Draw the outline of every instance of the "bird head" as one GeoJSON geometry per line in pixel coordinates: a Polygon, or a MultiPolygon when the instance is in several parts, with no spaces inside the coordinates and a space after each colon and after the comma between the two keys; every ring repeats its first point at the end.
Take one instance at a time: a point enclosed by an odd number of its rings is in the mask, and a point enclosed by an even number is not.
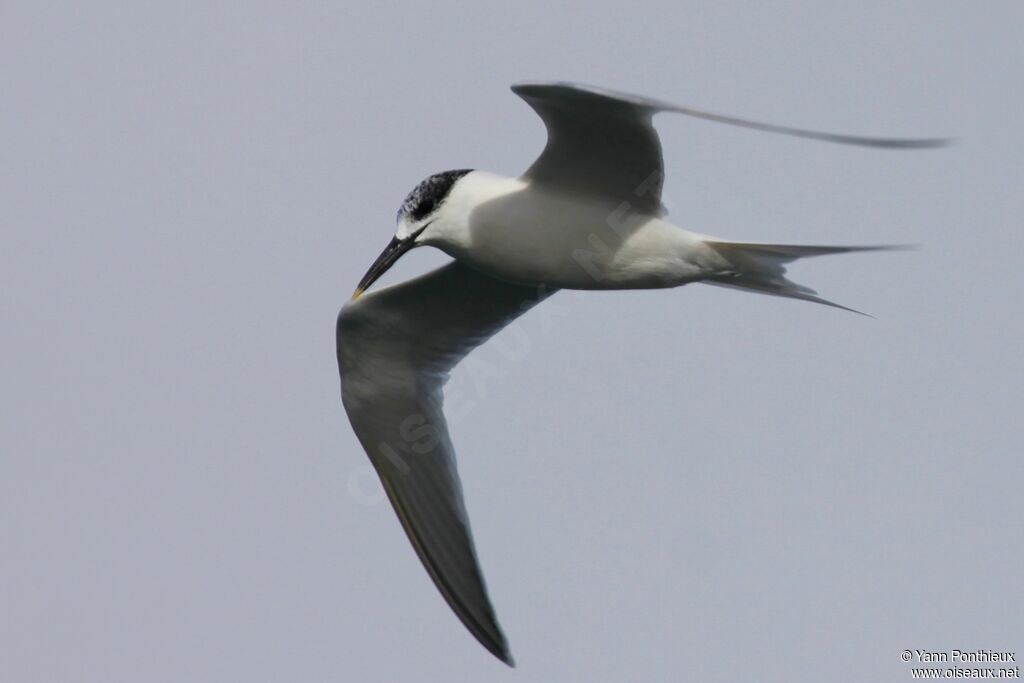
{"type": "Polygon", "coordinates": [[[445,214],[445,202],[458,181],[472,170],[460,169],[434,174],[419,183],[407,196],[398,211],[396,232],[394,236],[360,281],[352,298],[357,298],[391,267],[406,252],[416,247],[436,241],[444,232],[448,219],[445,214]]]}

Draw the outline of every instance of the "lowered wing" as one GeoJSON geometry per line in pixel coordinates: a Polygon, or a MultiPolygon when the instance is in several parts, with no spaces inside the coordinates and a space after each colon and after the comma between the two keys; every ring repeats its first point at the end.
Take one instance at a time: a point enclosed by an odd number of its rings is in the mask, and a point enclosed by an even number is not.
{"type": "Polygon", "coordinates": [[[450,371],[463,357],[551,292],[503,283],[455,262],[418,278],[364,295],[344,306],[337,321],[337,348],[343,403],[354,430],[379,475],[385,491],[417,555],[448,604],[482,645],[510,666],[513,660],[489,599],[474,548],[452,446],[442,408],[442,388],[450,371]]]}

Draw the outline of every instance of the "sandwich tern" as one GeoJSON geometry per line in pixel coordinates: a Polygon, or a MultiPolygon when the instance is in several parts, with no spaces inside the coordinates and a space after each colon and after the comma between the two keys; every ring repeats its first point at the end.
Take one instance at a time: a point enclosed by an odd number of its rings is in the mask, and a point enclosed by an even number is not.
{"type": "Polygon", "coordinates": [[[667,221],[661,199],[663,172],[661,145],[651,119],[658,112],[674,112],[753,129],[827,141],[880,148],[928,148],[947,144],[943,139],[866,138],[790,128],[704,112],[651,99],[568,83],[521,83],[511,88],[537,112],[547,129],[547,144],[538,159],[517,179],[474,170],[455,170],[429,176],[410,193],[398,210],[396,234],[359,283],[354,295],[339,313],[336,339],[343,405],[410,542],[439,591],[460,620],[486,649],[511,667],[513,660],[489,599],[474,548],[451,441],[442,408],[442,388],[451,369],[471,351],[517,317],[559,289],[625,289],[673,287],[696,281],[842,307],[785,278],[785,264],[803,257],[891,248],[880,246],[807,246],[732,242],[683,230],[667,221]],[[420,277],[361,296],[405,251],[424,245],[440,248],[455,260],[420,277]]]}

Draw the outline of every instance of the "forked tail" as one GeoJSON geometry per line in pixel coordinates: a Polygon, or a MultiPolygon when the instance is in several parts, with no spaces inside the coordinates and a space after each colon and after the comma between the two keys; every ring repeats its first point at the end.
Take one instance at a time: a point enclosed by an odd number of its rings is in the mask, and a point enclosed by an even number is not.
{"type": "Polygon", "coordinates": [[[869,315],[856,310],[819,297],[815,290],[790,281],[785,276],[785,264],[801,258],[842,253],[871,251],[902,250],[914,248],[906,245],[876,246],[815,246],[743,243],[708,240],[707,244],[716,250],[730,265],[727,271],[703,281],[709,284],[760,292],[766,294],[814,302],[864,315],[869,315]]]}

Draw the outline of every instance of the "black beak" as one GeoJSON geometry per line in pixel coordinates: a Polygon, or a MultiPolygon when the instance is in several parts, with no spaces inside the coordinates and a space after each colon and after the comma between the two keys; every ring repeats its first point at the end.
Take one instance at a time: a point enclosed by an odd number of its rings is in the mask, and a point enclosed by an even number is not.
{"type": "Polygon", "coordinates": [[[411,237],[401,240],[395,236],[370,267],[359,283],[351,299],[356,299],[381,276],[404,254],[415,246],[415,239],[411,237]]]}

